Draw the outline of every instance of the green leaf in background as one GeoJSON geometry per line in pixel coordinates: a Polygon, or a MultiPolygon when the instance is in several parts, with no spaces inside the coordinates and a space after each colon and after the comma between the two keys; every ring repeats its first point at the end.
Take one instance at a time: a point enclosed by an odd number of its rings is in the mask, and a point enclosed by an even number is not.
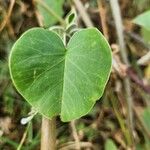
{"type": "Polygon", "coordinates": [[[141,31],[142,36],[146,42],[150,44],[150,30],[145,29],[147,28],[142,28],[141,31]]]}
{"type": "Polygon", "coordinates": [[[41,17],[39,18],[42,18],[42,23],[45,27],[49,27],[60,21],[61,22],[63,22],[63,20],[61,20],[61,16],[62,17],[64,13],[63,12],[63,8],[64,0],[35,0],[36,4],[37,10],[39,13],[41,17]]]}
{"type": "Polygon", "coordinates": [[[143,112],[141,118],[142,116],[142,121],[144,125],[150,133],[150,117],[149,119],[150,115],[150,108],[148,107],[149,108],[145,108],[143,112]]]}
{"type": "Polygon", "coordinates": [[[88,113],[91,109],[95,103],[102,95],[110,74],[111,64],[111,53],[110,48],[107,42],[104,38],[102,34],[95,28],[84,29],[80,30],[74,34],[67,45],[65,47],[59,36],[55,33],[51,31],[45,29],[39,28],[33,28],[24,33],[17,41],[13,47],[10,55],[9,62],[11,77],[17,89],[22,96],[35,108],[42,114],[47,117],[50,118],[57,115],[61,116],[62,121],[69,121],[80,117],[88,113]]]}
{"type": "Polygon", "coordinates": [[[105,150],[117,150],[117,147],[112,139],[107,139],[105,143],[105,150]]]}
{"type": "MultiPolygon", "coordinates": [[[[147,132],[150,132],[150,118],[149,120],[150,112],[150,107],[147,107],[147,109],[146,107],[140,116],[142,123],[147,132]]],[[[149,150],[150,146],[150,141],[149,137],[145,134],[144,135],[144,143],[140,143],[136,145],[136,150],[149,150]]]]}
{"type": "Polygon", "coordinates": [[[150,30],[150,11],[147,11],[138,16],[133,20],[133,22],[147,29],[148,30],[150,30]]]}

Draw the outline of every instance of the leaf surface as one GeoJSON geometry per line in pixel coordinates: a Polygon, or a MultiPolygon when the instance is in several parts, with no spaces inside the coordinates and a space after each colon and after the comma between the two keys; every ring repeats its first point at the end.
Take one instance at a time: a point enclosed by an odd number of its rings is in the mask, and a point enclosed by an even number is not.
{"type": "Polygon", "coordinates": [[[100,32],[96,28],[83,29],[75,33],[65,47],[63,43],[59,36],[55,33],[51,31],[40,28],[33,28],[24,33],[17,41],[13,47],[10,55],[9,62],[10,71],[13,82],[20,94],[34,107],[42,114],[48,118],[52,118],[54,116],[60,115],[62,121],[69,121],[80,117],[88,113],[91,109],[95,103],[102,95],[110,74],[111,64],[111,53],[110,48],[108,44],[100,32]]]}

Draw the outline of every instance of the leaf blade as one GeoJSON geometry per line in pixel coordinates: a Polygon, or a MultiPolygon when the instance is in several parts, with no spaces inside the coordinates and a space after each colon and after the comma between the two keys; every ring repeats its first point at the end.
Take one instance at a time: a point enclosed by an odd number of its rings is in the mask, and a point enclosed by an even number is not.
{"type": "Polygon", "coordinates": [[[88,29],[84,29],[75,33],[69,42],[66,48],[63,43],[59,36],[55,33],[51,31],[39,28],[35,28],[24,33],[20,38],[13,47],[10,55],[9,62],[10,73],[15,86],[21,95],[34,107],[42,114],[48,118],[52,118],[53,116],[60,115],[62,120],[66,122],[80,117],[88,113],[91,109],[95,103],[102,95],[110,74],[111,66],[111,54],[109,45],[99,31],[94,28],[88,29]]]}

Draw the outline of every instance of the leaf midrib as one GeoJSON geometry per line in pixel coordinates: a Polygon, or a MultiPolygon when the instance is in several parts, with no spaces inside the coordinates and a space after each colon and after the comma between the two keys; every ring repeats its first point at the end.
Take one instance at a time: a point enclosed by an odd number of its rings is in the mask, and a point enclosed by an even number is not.
{"type": "Polygon", "coordinates": [[[62,85],[63,83],[62,88],[62,95],[60,105],[61,105],[60,110],[60,115],[61,117],[62,109],[63,102],[64,92],[65,87],[64,89],[64,87],[65,83],[64,85],[65,81],[65,72],[66,64],[67,54],[68,50],[66,46],[65,48],[65,52],[64,56],[65,54],[64,59],[64,68],[63,73],[64,71],[63,76],[63,80],[62,85]]]}

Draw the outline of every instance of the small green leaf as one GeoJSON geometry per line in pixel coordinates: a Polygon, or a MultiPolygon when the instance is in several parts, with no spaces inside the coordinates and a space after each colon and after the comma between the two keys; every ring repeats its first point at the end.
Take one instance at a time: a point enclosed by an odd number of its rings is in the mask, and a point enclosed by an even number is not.
{"type": "Polygon", "coordinates": [[[73,7],[71,10],[67,15],[65,19],[65,20],[68,26],[69,25],[70,26],[72,24],[76,24],[76,17],[77,19],[76,14],[77,16],[75,9],[73,7]]]}
{"type": "Polygon", "coordinates": [[[115,144],[113,140],[109,139],[107,139],[105,143],[105,150],[117,150],[117,146],[115,144]]]}
{"type": "Polygon", "coordinates": [[[17,41],[13,47],[10,55],[9,62],[9,66],[12,80],[17,89],[22,96],[38,111],[42,114],[48,118],[58,115],[60,115],[62,121],[69,121],[80,117],[88,113],[91,109],[95,103],[102,95],[110,74],[111,64],[111,53],[110,48],[107,42],[104,38],[102,34],[95,28],[83,29],[75,33],[70,40],[66,47],[59,36],[55,33],[51,31],[40,28],[33,28],[24,33],[17,41]]]}
{"type": "Polygon", "coordinates": [[[133,21],[135,23],[147,29],[148,30],[150,30],[150,10],[148,11],[147,11],[136,17],[133,21]]]}
{"type": "Polygon", "coordinates": [[[45,27],[49,27],[60,21],[60,22],[64,22],[61,19],[61,18],[63,15],[63,11],[62,7],[63,9],[64,0],[34,0],[38,3],[37,4],[36,6],[38,11],[41,16],[43,24],[45,27]]]}

